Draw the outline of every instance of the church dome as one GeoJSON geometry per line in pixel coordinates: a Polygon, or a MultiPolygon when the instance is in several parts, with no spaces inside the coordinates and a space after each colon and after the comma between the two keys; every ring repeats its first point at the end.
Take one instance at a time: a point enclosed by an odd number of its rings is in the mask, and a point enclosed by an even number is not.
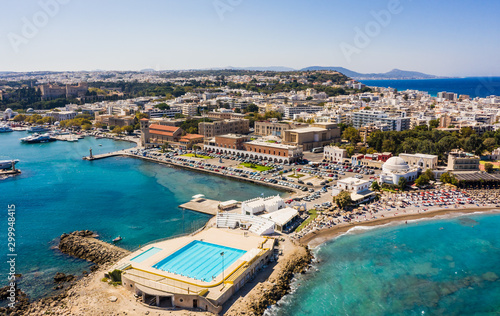
{"type": "Polygon", "coordinates": [[[384,172],[406,172],[410,169],[408,165],[405,160],[399,157],[391,157],[383,164],[382,168],[384,172]]]}

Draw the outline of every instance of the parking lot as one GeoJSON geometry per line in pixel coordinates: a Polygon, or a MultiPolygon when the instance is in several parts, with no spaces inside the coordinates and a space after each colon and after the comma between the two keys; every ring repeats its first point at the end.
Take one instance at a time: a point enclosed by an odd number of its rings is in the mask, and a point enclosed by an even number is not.
{"type": "Polygon", "coordinates": [[[149,150],[135,150],[134,154],[192,168],[208,171],[242,179],[246,179],[258,182],[266,183],[297,192],[289,197],[284,197],[288,203],[305,203],[307,209],[313,208],[320,209],[331,206],[332,197],[330,193],[331,186],[336,184],[337,180],[349,177],[353,177],[373,181],[377,175],[377,169],[364,166],[353,166],[348,163],[332,163],[322,162],[322,153],[311,154],[318,158],[317,163],[306,160],[291,164],[275,163],[253,159],[247,159],[232,155],[222,155],[212,152],[196,151],[171,151],[163,153],[155,149],[149,150]],[[242,166],[244,162],[248,166],[242,166]]]}

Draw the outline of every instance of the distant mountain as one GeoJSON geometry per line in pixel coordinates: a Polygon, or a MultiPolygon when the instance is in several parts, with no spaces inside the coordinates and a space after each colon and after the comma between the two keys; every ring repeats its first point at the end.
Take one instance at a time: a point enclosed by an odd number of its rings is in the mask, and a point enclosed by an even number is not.
{"type": "Polygon", "coordinates": [[[413,71],[406,71],[398,69],[394,69],[388,72],[384,73],[370,73],[366,74],[360,73],[341,67],[330,67],[314,66],[301,69],[301,71],[307,71],[326,70],[337,71],[347,76],[357,80],[362,79],[430,79],[439,78],[436,76],[413,71]]]}
{"type": "Polygon", "coordinates": [[[143,69],[139,71],[141,72],[156,72],[156,70],[155,69],[147,68],[149,69],[143,69]]]}

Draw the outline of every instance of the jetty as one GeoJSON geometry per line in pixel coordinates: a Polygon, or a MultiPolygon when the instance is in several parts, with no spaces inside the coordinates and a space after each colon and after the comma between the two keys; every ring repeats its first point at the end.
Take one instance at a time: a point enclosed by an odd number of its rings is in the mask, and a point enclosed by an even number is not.
{"type": "Polygon", "coordinates": [[[89,161],[102,159],[117,156],[131,156],[131,154],[126,150],[122,150],[109,153],[101,154],[97,155],[93,155],[92,153],[92,149],[90,149],[90,154],[89,156],[85,156],[81,159],[86,160],[88,160],[89,161]]]}
{"type": "Polygon", "coordinates": [[[179,208],[185,209],[211,215],[217,215],[219,208],[220,201],[215,200],[207,199],[203,197],[197,197],[186,203],[180,205],[179,208]]]}

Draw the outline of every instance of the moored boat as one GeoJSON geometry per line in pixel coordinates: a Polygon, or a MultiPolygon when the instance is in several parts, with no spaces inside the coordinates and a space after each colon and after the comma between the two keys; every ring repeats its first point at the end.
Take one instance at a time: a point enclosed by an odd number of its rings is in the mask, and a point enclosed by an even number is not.
{"type": "Polygon", "coordinates": [[[48,134],[48,133],[41,135],[37,134],[33,134],[33,135],[27,137],[21,138],[21,142],[26,143],[43,143],[56,141],[56,139],[48,134]]]}
{"type": "Polygon", "coordinates": [[[14,162],[15,165],[16,164],[20,161],[18,159],[15,159],[11,160],[0,160],[0,170],[11,169],[14,162]]]}
{"type": "Polygon", "coordinates": [[[0,127],[0,133],[12,132],[13,131],[11,127],[9,126],[3,125],[1,126],[0,127]]]}
{"type": "Polygon", "coordinates": [[[45,132],[49,131],[49,129],[41,126],[33,126],[28,129],[29,134],[30,133],[38,133],[45,132]]]}

